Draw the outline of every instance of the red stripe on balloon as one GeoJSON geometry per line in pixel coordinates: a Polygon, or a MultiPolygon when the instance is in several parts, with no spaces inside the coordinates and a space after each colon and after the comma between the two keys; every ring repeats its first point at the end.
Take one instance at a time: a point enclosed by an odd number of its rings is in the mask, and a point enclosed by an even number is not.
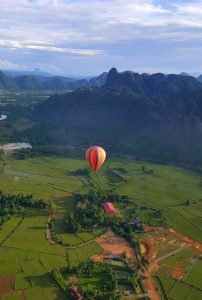
{"type": "Polygon", "coordinates": [[[95,147],[91,153],[91,159],[90,159],[93,170],[96,171],[97,169],[97,158],[96,160],[97,156],[97,150],[95,147]]]}

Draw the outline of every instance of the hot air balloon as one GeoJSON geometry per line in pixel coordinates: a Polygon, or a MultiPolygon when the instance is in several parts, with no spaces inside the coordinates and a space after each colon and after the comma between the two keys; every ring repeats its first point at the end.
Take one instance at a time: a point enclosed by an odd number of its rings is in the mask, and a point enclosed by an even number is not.
{"type": "Polygon", "coordinates": [[[97,172],[104,162],[106,157],[106,153],[104,149],[98,146],[91,146],[86,152],[86,159],[87,161],[94,171],[95,172],[97,172]]]}

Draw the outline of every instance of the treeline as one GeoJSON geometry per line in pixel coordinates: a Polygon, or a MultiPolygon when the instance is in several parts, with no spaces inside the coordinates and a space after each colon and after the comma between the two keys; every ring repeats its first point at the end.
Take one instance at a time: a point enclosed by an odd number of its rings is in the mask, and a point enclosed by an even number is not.
{"type": "MultiPolygon", "coordinates": [[[[59,146],[50,144],[48,140],[43,143],[40,142],[40,140],[29,137],[28,139],[26,135],[24,135],[24,138],[29,141],[33,148],[21,149],[17,150],[12,154],[13,158],[19,160],[23,160],[34,157],[43,156],[49,156],[74,157],[72,158],[78,157],[80,158],[83,153],[79,148],[75,149],[72,147],[64,146],[59,146]]],[[[12,138],[15,140],[24,140],[19,137],[17,138],[12,138]]],[[[79,174],[77,175],[81,175],[83,174],[79,174]]]]}
{"type": "Polygon", "coordinates": [[[71,296],[70,290],[67,285],[67,283],[65,279],[62,274],[62,273],[55,269],[52,270],[52,275],[55,280],[60,287],[66,295],[72,299],[74,299],[71,296]]]}
{"type": "Polygon", "coordinates": [[[0,191],[0,225],[4,224],[6,221],[10,219],[12,215],[16,215],[19,212],[25,207],[37,208],[44,209],[49,204],[43,200],[34,200],[32,195],[31,194],[27,195],[17,194],[19,195],[7,195],[0,191]]]}

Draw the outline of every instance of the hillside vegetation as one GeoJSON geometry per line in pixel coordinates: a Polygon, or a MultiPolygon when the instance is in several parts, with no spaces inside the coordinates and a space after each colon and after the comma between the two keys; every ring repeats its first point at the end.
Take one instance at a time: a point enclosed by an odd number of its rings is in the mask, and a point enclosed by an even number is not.
{"type": "Polygon", "coordinates": [[[93,144],[100,144],[108,151],[116,153],[127,153],[143,159],[148,158],[158,160],[186,163],[198,164],[202,162],[202,134],[201,130],[202,112],[202,84],[191,76],[154,74],[150,76],[129,72],[118,73],[116,69],[112,69],[108,74],[104,87],[79,90],[62,95],[53,95],[46,101],[36,106],[30,117],[40,123],[30,131],[23,133],[35,144],[40,142],[44,144],[71,146],[82,146],[86,147],[93,144]]]}

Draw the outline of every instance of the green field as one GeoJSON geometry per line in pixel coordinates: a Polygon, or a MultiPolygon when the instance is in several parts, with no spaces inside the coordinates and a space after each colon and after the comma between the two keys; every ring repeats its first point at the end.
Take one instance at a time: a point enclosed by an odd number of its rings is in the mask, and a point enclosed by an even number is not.
{"type": "Polygon", "coordinates": [[[200,257],[199,259],[197,259],[193,265],[191,270],[188,275],[185,279],[186,284],[187,283],[195,286],[202,290],[202,279],[201,281],[202,275],[202,261],[200,257]]]}
{"type": "MultiPolygon", "coordinates": [[[[120,162],[113,162],[110,164],[110,168],[118,168],[122,167],[128,171],[128,182],[119,186],[118,189],[121,193],[129,195],[135,201],[137,200],[141,203],[154,208],[159,208],[163,209],[167,217],[170,226],[187,235],[194,239],[202,242],[202,213],[201,176],[193,172],[172,166],[151,164],[143,162],[133,162],[124,160],[120,162]],[[142,170],[143,164],[148,169],[154,170],[154,174],[145,174],[142,170]],[[185,205],[185,200],[190,200],[190,206],[185,205]]],[[[123,213],[128,214],[130,211],[124,212],[123,213]]]]}
{"type": "MultiPolygon", "coordinates": [[[[170,256],[163,260],[159,262],[159,265],[158,274],[162,276],[168,277],[172,277],[172,273],[176,268],[180,268],[182,270],[183,276],[184,277],[188,275],[186,274],[192,273],[192,267],[194,267],[196,260],[199,256],[200,252],[191,247],[184,249],[177,253],[170,256]]],[[[202,274],[202,268],[198,274],[200,277],[202,274]]]]}
{"type": "MultiPolygon", "coordinates": [[[[42,298],[47,299],[65,299],[64,295],[51,277],[50,272],[54,267],[64,271],[68,266],[74,268],[84,261],[89,259],[93,254],[102,252],[100,248],[94,241],[95,236],[101,234],[100,230],[93,232],[83,232],[76,234],[65,233],[63,224],[65,216],[70,212],[74,211],[76,204],[74,198],[75,193],[85,193],[94,185],[108,190],[112,188],[107,175],[107,169],[124,168],[127,172],[127,183],[118,183],[115,187],[120,193],[129,195],[133,202],[156,208],[162,208],[166,214],[169,225],[197,240],[202,242],[202,220],[201,216],[202,208],[202,198],[201,194],[202,178],[198,174],[175,167],[151,164],[122,159],[108,158],[98,177],[91,173],[90,177],[76,175],[75,171],[88,166],[84,160],[53,157],[38,157],[25,160],[15,160],[7,157],[7,164],[5,174],[0,175],[0,190],[6,193],[30,193],[37,199],[53,200],[57,206],[57,210],[55,218],[56,232],[68,248],[48,244],[45,235],[45,227],[47,220],[47,213],[34,210],[26,210],[24,215],[13,218],[0,229],[0,275],[15,274],[16,289],[23,289],[28,300],[42,298]],[[142,172],[142,165],[154,170],[154,175],[146,174],[142,172]],[[190,200],[190,206],[185,205],[185,200],[190,200]]],[[[160,277],[167,275],[178,257],[179,264],[187,260],[191,259],[193,255],[188,248],[184,253],[180,251],[179,255],[169,258],[166,262],[162,262],[159,272],[160,277]],[[183,255],[183,260],[179,257],[183,255]]],[[[198,296],[198,292],[201,287],[198,278],[199,271],[202,267],[198,260],[185,279],[184,286],[195,285],[193,292],[196,300],[198,296]]],[[[132,204],[127,211],[121,206],[121,215],[126,216],[136,212],[132,204]]],[[[162,249],[161,255],[173,250],[172,242],[168,249],[162,249]]],[[[180,282],[176,287],[180,289],[180,282]]],[[[185,267],[192,263],[187,262],[185,267]]],[[[188,294],[186,299],[191,300],[188,294]]]]}
{"type": "MultiPolygon", "coordinates": [[[[35,299],[40,298],[43,294],[44,299],[48,299],[58,294],[60,299],[65,299],[65,297],[48,273],[55,266],[66,269],[68,265],[68,261],[65,249],[59,248],[57,246],[49,245],[45,237],[44,231],[46,219],[47,218],[46,214],[35,210],[25,212],[25,217],[16,217],[6,223],[1,229],[0,240],[1,245],[0,250],[0,277],[9,274],[14,274],[15,280],[15,288],[18,290],[23,290],[27,299],[35,299]],[[47,264],[43,263],[44,257],[47,264]]],[[[11,300],[16,298],[7,298],[11,300]]]]}
{"type": "Polygon", "coordinates": [[[15,295],[9,295],[0,297],[1,300],[21,300],[21,297],[20,296],[16,294],[17,295],[13,294],[15,295]]]}
{"type": "MultiPolygon", "coordinates": [[[[106,284],[109,280],[110,279],[107,279],[108,274],[104,271],[99,270],[95,272],[92,275],[87,277],[79,275],[77,278],[80,286],[81,286],[82,290],[91,289],[95,289],[100,291],[103,292],[106,284]]],[[[125,265],[126,266],[116,266],[111,264],[112,268],[113,271],[116,277],[116,281],[118,289],[122,292],[127,290],[134,294],[134,289],[130,283],[130,279],[132,275],[132,271],[125,265]]]]}
{"type": "Polygon", "coordinates": [[[170,279],[165,277],[158,277],[160,278],[155,278],[155,282],[157,287],[160,292],[162,299],[165,300],[169,299],[170,300],[183,300],[187,299],[192,300],[201,300],[202,292],[202,290],[198,289],[196,286],[187,284],[187,283],[170,279]]]}
{"type": "Polygon", "coordinates": [[[201,282],[202,274],[202,265],[200,257],[200,252],[195,249],[191,247],[188,247],[175,254],[168,257],[158,262],[159,266],[157,273],[159,277],[155,278],[155,282],[159,289],[163,299],[177,299],[181,300],[186,299],[200,300],[202,296],[202,286],[201,282]],[[177,269],[182,270],[182,277],[177,279],[173,278],[173,272],[177,269]],[[165,296],[166,294],[168,298],[165,296]]]}
{"type": "Polygon", "coordinates": [[[70,250],[57,246],[48,244],[45,235],[45,226],[47,219],[47,213],[36,210],[28,210],[24,212],[25,216],[14,217],[3,226],[0,231],[0,277],[9,274],[14,274],[15,280],[15,290],[23,290],[27,299],[39,299],[43,296],[44,299],[66,299],[64,294],[60,290],[57,285],[53,280],[50,274],[51,270],[55,268],[66,271],[68,266],[75,267],[79,265],[83,261],[89,260],[90,256],[101,251],[99,247],[95,242],[70,250]]]}
{"type": "MultiPolygon", "coordinates": [[[[202,180],[201,176],[193,172],[171,166],[150,164],[128,160],[115,160],[110,157],[101,170],[98,178],[92,174],[93,184],[101,186],[101,188],[110,188],[106,173],[107,168],[123,168],[127,170],[128,182],[117,186],[117,190],[121,193],[129,195],[134,200],[151,207],[163,209],[166,214],[170,226],[182,232],[199,241],[202,241],[202,205],[201,186],[202,180]],[[143,165],[150,169],[155,170],[153,175],[142,173],[142,167],[143,165]],[[185,205],[185,200],[190,200],[190,206],[185,205]]],[[[78,192],[82,193],[88,190],[92,185],[92,181],[84,176],[76,176],[74,171],[87,166],[84,160],[50,157],[39,157],[37,158],[29,159],[22,161],[12,160],[8,160],[6,175],[1,176],[0,189],[6,192],[16,192],[33,193],[36,198],[51,199],[55,200],[58,206],[59,219],[66,214],[68,210],[72,210],[74,206],[72,198],[73,193],[78,192]]],[[[125,212],[122,208],[122,214],[128,214],[130,211],[125,212]]]]}

